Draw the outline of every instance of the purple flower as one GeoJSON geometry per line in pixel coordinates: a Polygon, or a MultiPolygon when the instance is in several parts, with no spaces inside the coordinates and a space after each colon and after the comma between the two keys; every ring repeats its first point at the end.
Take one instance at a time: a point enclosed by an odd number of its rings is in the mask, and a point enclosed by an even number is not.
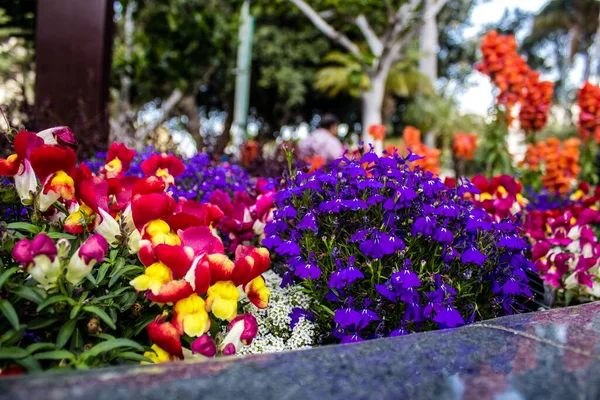
{"type": "Polygon", "coordinates": [[[463,253],[461,257],[461,261],[465,264],[470,262],[479,265],[483,265],[488,257],[483,254],[475,247],[471,246],[465,251],[463,253]]]}
{"type": "Polygon", "coordinates": [[[351,326],[358,327],[362,318],[361,313],[357,311],[350,307],[346,307],[348,308],[339,309],[335,311],[334,318],[334,322],[340,326],[344,328],[351,326]]]}
{"type": "Polygon", "coordinates": [[[440,328],[451,328],[462,325],[465,323],[462,317],[458,311],[449,304],[445,306],[439,306],[436,310],[436,314],[432,321],[439,323],[440,328]]]}
{"type": "Polygon", "coordinates": [[[314,312],[309,312],[302,308],[296,307],[294,308],[293,308],[289,315],[290,319],[291,317],[290,328],[293,329],[300,320],[302,318],[304,318],[309,321],[313,321],[314,322],[316,320],[314,312]]]}
{"type": "Polygon", "coordinates": [[[510,277],[502,286],[502,291],[504,294],[511,295],[518,295],[524,292],[523,291],[523,290],[520,283],[512,277],[510,277]]]}
{"type": "Polygon", "coordinates": [[[335,272],[332,274],[328,283],[330,288],[341,289],[350,285],[356,281],[356,280],[364,278],[364,274],[357,267],[351,266],[335,272]]]}
{"type": "Polygon", "coordinates": [[[453,234],[451,230],[444,226],[443,226],[436,229],[433,238],[440,243],[444,243],[449,244],[453,242],[454,238],[453,234]]]}
{"type": "Polygon", "coordinates": [[[274,236],[268,236],[263,239],[261,243],[263,246],[269,249],[272,249],[282,244],[282,240],[278,236],[272,235],[274,236]]]}
{"type": "Polygon", "coordinates": [[[394,291],[393,291],[389,288],[387,284],[381,285],[376,284],[375,287],[376,291],[382,296],[393,302],[395,302],[397,297],[394,291]]]}
{"type": "Polygon", "coordinates": [[[301,252],[300,248],[294,239],[290,239],[279,244],[276,248],[276,249],[279,254],[292,256],[299,255],[301,252]]]}
{"type": "Polygon", "coordinates": [[[292,270],[288,270],[290,271],[285,272],[282,277],[282,281],[280,285],[282,288],[292,285],[293,285],[293,279],[292,275],[293,271],[292,270]]]}
{"type": "Polygon", "coordinates": [[[461,197],[462,197],[467,193],[475,194],[479,194],[480,192],[467,178],[463,177],[461,177],[460,182],[460,184],[457,189],[457,194],[461,197]]]}
{"type": "Polygon", "coordinates": [[[459,255],[455,248],[445,245],[443,250],[442,253],[442,258],[445,263],[449,263],[456,259],[459,255]]]}
{"type": "Polygon", "coordinates": [[[356,242],[361,242],[365,240],[367,235],[370,232],[367,230],[359,230],[353,234],[349,240],[349,242],[353,243],[356,242]]]}
{"type": "Polygon", "coordinates": [[[432,197],[437,196],[438,193],[445,187],[442,182],[438,179],[428,179],[423,183],[422,187],[424,194],[428,197],[432,197]]]}
{"type": "Polygon", "coordinates": [[[359,330],[366,328],[372,321],[378,321],[380,320],[378,314],[374,311],[367,308],[363,308],[360,313],[361,315],[361,319],[359,324],[358,327],[359,330]]]}
{"type": "Polygon", "coordinates": [[[319,210],[324,212],[339,213],[342,205],[342,199],[338,198],[331,200],[322,202],[319,206],[319,210]]]}
{"type": "Polygon", "coordinates": [[[354,343],[360,342],[364,341],[361,337],[358,332],[356,333],[352,333],[354,334],[344,336],[341,341],[341,344],[354,343]]]}
{"type": "Polygon", "coordinates": [[[414,301],[409,303],[408,302],[403,318],[408,321],[412,321],[416,323],[424,322],[423,312],[423,308],[419,301],[414,301]]]}
{"type": "Polygon", "coordinates": [[[308,279],[313,280],[318,279],[321,275],[321,270],[310,260],[307,262],[301,259],[295,265],[294,274],[298,277],[302,279],[308,279]]]}
{"type": "Polygon", "coordinates": [[[375,230],[371,232],[371,238],[362,242],[359,246],[360,251],[367,257],[371,257],[375,259],[379,259],[386,255],[395,253],[396,251],[405,247],[403,241],[384,232],[375,230]]]}
{"type": "Polygon", "coordinates": [[[297,212],[295,208],[291,206],[286,206],[276,212],[278,217],[289,218],[294,218],[297,216],[297,212]]]}
{"type": "Polygon", "coordinates": [[[297,226],[297,228],[302,229],[311,230],[316,233],[318,230],[316,218],[314,214],[315,213],[310,212],[305,215],[297,226]]]}
{"type": "Polygon", "coordinates": [[[412,231],[412,235],[415,236],[419,234],[423,234],[425,236],[432,236],[433,233],[436,227],[437,221],[434,216],[424,216],[416,219],[413,224],[412,231]]]}
{"type": "Polygon", "coordinates": [[[417,274],[409,269],[405,267],[402,271],[392,274],[391,278],[392,284],[396,292],[400,292],[401,289],[405,289],[409,288],[418,287],[422,285],[417,274]]]}
{"type": "Polygon", "coordinates": [[[436,213],[443,216],[453,218],[457,217],[460,213],[459,209],[456,206],[453,202],[447,202],[436,208],[436,213]]]}
{"type": "Polygon", "coordinates": [[[397,191],[400,195],[400,200],[405,201],[409,201],[414,199],[418,197],[417,193],[412,189],[407,186],[403,185],[401,185],[398,189],[398,191],[397,191]]]}
{"type": "Polygon", "coordinates": [[[389,337],[395,337],[408,335],[408,333],[404,325],[402,323],[401,326],[390,333],[389,337]]]}
{"type": "Polygon", "coordinates": [[[357,211],[356,210],[364,209],[368,209],[368,204],[363,201],[359,199],[353,199],[351,200],[344,200],[342,201],[342,205],[345,209],[357,211]]]}
{"type": "Polygon", "coordinates": [[[370,205],[374,205],[380,203],[385,199],[384,196],[383,196],[379,194],[372,194],[367,200],[367,204],[370,205]]]}
{"type": "Polygon", "coordinates": [[[498,243],[498,247],[505,247],[512,250],[521,250],[526,248],[527,244],[524,239],[520,237],[516,234],[506,234],[508,235],[503,235],[498,243]]]}
{"type": "Polygon", "coordinates": [[[427,319],[431,319],[435,307],[443,303],[443,299],[444,295],[443,291],[435,290],[437,291],[424,293],[427,303],[423,310],[423,316],[427,319]]]}

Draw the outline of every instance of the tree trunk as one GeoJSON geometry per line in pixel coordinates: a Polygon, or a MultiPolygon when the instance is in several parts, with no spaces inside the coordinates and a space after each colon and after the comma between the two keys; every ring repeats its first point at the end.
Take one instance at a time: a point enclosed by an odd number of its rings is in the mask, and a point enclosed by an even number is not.
{"type": "Polygon", "coordinates": [[[593,72],[597,82],[599,78],[600,80],[600,60],[600,46],[600,14],[599,12],[598,21],[598,27],[594,37],[594,46],[593,57],[596,61],[597,65],[596,63],[595,69],[593,72]]]}
{"type": "Polygon", "coordinates": [[[225,122],[222,134],[218,137],[217,141],[213,150],[213,157],[222,156],[225,150],[231,139],[231,130],[233,123],[233,113],[230,106],[225,122]]]}
{"type": "Polygon", "coordinates": [[[387,78],[387,72],[383,73],[380,73],[371,78],[371,90],[361,93],[362,113],[362,139],[366,144],[373,143],[377,153],[381,154],[383,150],[383,142],[379,140],[375,142],[368,132],[370,125],[382,125],[382,113],[385,90],[385,85],[387,78]]]}
{"type": "Polygon", "coordinates": [[[204,145],[204,141],[200,131],[201,129],[201,120],[200,115],[196,101],[196,97],[193,95],[188,95],[182,99],[181,104],[183,110],[188,117],[187,128],[190,134],[196,145],[197,150],[199,153],[203,151],[204,145]]]}
{"type": "MultiPolygon", "coordinates": [[[[439,45],[438,28],[436,18],[436,13],[427,12],[435,5],[434,0],[424,0],[424,15],[426,15],[421,26],[419,42],[421,57],[419,63],[419,68],[421,73],[429,78],[434,85],[438,77],[438,66],[437,53],[439,45]]],[[[426,132],[424,136],[424,143],[431,148],[435,147],[435,136],[433,132],[426,132]]]]}
{"type": "Polygon", "coordinates": [[[576,33],[576,28],[571,28],[569,31],[567,43],[568,49],[563,56],[563,58],[561,61],[563,66],[562,71],[561,103],[564,111],[564,124],[567,125],[571,123],[571,116],[570,103],[567,88],[568,74],[571,68],[571,56],[573,49],[570,47],[573,43],[573,39],[576,33]]]}
{"type": "Polygon", "coordinates": [[[583,79],[583,83],[584,83],[589,80],[591,74],[592,62],[591,53],[590,55],[591,49],[588,47],[584,54],[584,64],[583,79]]]}
{"type": "MultiPolygon", "coordinates": [[[[121,142],[130,148],[136,148],[135,132],[132,120],[129,115],[132,111],[131,102],[131,93],[132,79],[127,72],[120,77],[121,86],[116,99],[116,114],[110,122],[111,129],[109,138],[111,142],[121,142]]],[[[133,37],[135,26],[133,16],[136,6],[136,1],[132,0],[128,2],[125,12],[124,25],[125,61],[130,62],[132,57],[133,47],[133,37]]]]}
{"type": "Polygon", "coordinates": [[[434,0],[425,0],[425,9],[424,14],[429,16],[424,20],[420,30],[420,38],[419,43],[421,55],[419,66],[420,72],[429,78],[434,84],[437,79],[437,71],[438,67],[437,52],[439,45],[438,31],[436,19],[436,15],[431,15],[427,12],[434,4],[434,0]]]}

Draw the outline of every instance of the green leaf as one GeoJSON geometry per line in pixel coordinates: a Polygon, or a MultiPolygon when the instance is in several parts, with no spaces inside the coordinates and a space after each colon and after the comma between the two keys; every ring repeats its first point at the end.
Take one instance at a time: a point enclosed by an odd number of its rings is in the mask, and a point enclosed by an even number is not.
{"type": "Polygon", "coordinates": [[[54,324],[58,321],[58,318],[51,318],[41,317],[35,319],[31,321],[26,325],[27,329],[34,330],[44,328],[50,326],[54,324]]]}
{"type": "Polygon", "coordinates": [[[84,306],[83,309],[84,310],[91,313],[95,314],[97,316],[108,325],[111,329],[116,329],[115,323],[113,321],[105,311],[96,306],[84,306]]]}
{"type": "Polygon", "coordinates": [[[0,288],[4,287],[3,286],[9,278],[21,269],[22,268],[16,267],[12,267],[3,272],[1,276],[0,274],[0,288]]]}
{"type": "Polygon", "coordinates": [[[71,305],[75,305],[75,301],[71,298],[67,296],[60,295],[58,296],[54,296],[50,297],[43,302],[38,306],[36,311],[39,312],[51,305],[60,302],[66,302],[71,305]]]}
{"type": "Polygon", "coordinates": [[[91,273],[87,275],[86,278],[87,279],[97,287],[98,286],[98,282],[97,284],[96,280],[91,273]]]}
{"type": "Polygon", "coordinates": [[[70,314],[69,318],[71,319],[75,319],[79,312],[82,306],[81,304],[76,304],[71,311],[70,314]]]}
{"type": "Polygon", "coordinates": [[[42,370],[42,368],[39,362],[31,356],[27,356],[27,357],[16,360],[17,363],[25,368],[29,372],[38,372],[42,370]]]}
{"type": "Polygon", "coordinates": [[[140,322],[135,325],[134,337],[135,336],[136,336],[150,324],[155,318],[155,316],[151,316],[144,319],[140,322]]]}
{"type": "Polygon", "coordinates": [[[100,333],[102,334],[96,335],[100,338],[106,340],[112,340],[116,338],[112,335],[104,333],[100,333]]]}
{"type": "Polygon", "coordinates": [[[56,341],[57,348],[62,348],[68,341],[72,335],[76,326],[76,320],[70,320],[63,324],[58,333],[56,341]]]}
{"type": "Polygon", "coordinates": [[[96,357],[104,353],[109,352],[118,348],[126,348],[130,347],[141,352],[145,349],[138,343],[134,341],[127,339],[113,339],[98,344],[82,354],[83,358],[96,357]]]}
{"type": "Polygon", "coordinates": [[[121,352],[116,354],[115,353],[115,358],[120,358],[133,361],[144,362],[152,363],[152,360],[144,356],[137,353],[131,352],[121,352]]]}
{"type": "Polygon", "coordinates": [[[110,268],[110,264],[108,263],[103,263],[101,267],[98,269],[98,273],[96,277],[96,281],[99,283],[101,283],[104,279],[109,268],[110,268]]]}
{"type": "Polygon", "coordinates": [[[9,229],[25,231],[29,232],[33,234],[39,234],[41,230],[38,226],[31,224],[23,222],[14,222],[7,225],[7,229],[9,229]]]}
{"type": "Polygon", "coordinates": [[[109,288],[113,286],[119,279],[122,275],[126,274],[133,271],[139,271],[140,275],[143,271],[143,267],[135,265],[129,265],[114,272],[112,275],[108,285],[109,288]]]}
{"type": "Polygon", "coordinates": [[[116,297],[117,297],[123,293],[123,292],[128,291],[134,290],[133,287],[129,286],[125,286],[115,291],[103,296],[98,297],[94,300],[98,301],[102,301],[116,297]]]}
{"type": "Polygon", "coordinates": [[[78,238],[76,236],[65,233],[59,232],[48,232],[47,235],[52,239],[57,239],[64,238],[70,240],[74,240],[78,238]]]}
{"type": "Polygon", "coordinates": [[[23,349],[16,347],[3,347],[5,348],[0,348],[0,359],[20,359],[29,356],[29,353],[24,349],[23,349]]]}
{"type": "Polygon", "coordinates": [[[53,351],[46,352],[35,354],[33,357],[37,360],[60,360],[67,359],[72,360],[76,357],[69,351],[65,350],[55,350],[53,351]]]}
{"type": "Polygon", "coordinates": [[[11,324],[15,330],[19,330],[19,318],[14,308],[11,303],[7,300],[0,300],[0,310],[5,317],[11,324]]]}
{"type": "Polygon", "coordinates": [[[26,349],[29,354],[32,354],[36,352],[36,351],[43,350],[55,349],[56,348],[56,344],[47,342],[43,343],[36,343],[29,345],[26,349]]]}
{"type": "Polygon", "coordinates": [[[21,325],[18,330],[11,329],[4,333],[0,338],[0,347],[4,346],[8,347],[22,340],[26,325],[21,325]]]}
{"type": "Polygon", "coordinates": [[[80,350],[83,346],[84,345],[83,341],[83,337],[80,329],[76,328],[73,335],[72,336],[70,346],[71,351],[75,350],[80,350]]]}
{"type": "Polygon", "coordinates": [[[17,289],[11,292],[22,298],[33,302],[37,304],[41,304],[44,301],[45,297],[40,295],[36,290],[29,286],[22,286],[17,289]]]}

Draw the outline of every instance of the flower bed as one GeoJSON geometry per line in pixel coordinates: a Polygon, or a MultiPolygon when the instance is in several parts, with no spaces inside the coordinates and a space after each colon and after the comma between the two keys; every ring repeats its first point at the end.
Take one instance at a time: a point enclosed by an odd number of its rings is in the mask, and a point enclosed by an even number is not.
{"type": "MultiPolygon", "coordinates": [[[[78,164],[72,147],[76,145],[73,133],[67,128],[62,127],[38,133],[20,131],[14,138],[15,154],[0,162],[0,174],[11,177],[15,185],[2,181],[2,243],[0,273],[0,312],[0,366],[3,373],[41,370],[51,368],[81,368],[130,362],[155,362],[187,358],[234,354],[251,343],[259,329],[253,314],[241,312],[250,304],[262,310],[268,306],[269,291],[261,275],[269,268],[270,258],[267,249],[255,246],[270,215],[273,193],[266,181],[258,180],[250,190],[249,178],[239,184],[219,181],[218,176],[200,192],[193,188],[202,202],[174,196],[175,179],[185,175],[185,166],[178,158],[164,154],[151,154],[142,161],[132,175],[127,174],[136,154],[121,144],[113,144],[95,175],[85,163],[78,164]]],[[[240,171],[216,166],[209,172],[222,171],[229,178],[240,171]]],[[[190,183],[198,170],[191,169],[183,183],[190,183]]]]}

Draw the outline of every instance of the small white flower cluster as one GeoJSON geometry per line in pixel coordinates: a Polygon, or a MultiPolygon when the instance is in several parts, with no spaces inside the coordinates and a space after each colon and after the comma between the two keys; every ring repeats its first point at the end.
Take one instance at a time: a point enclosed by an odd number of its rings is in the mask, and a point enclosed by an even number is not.
{"type": "Polygon", "coordinates": [[[280,289],[281,279],[274,271],[267,271],[264,275],[266,285],[271,291],[269,306],[262,311],[250,303],[245,307],[245,311],[254,315],[258,323],[259,331],[251,345],[243,347],[237,354],[242,355],[268,353],[309,348],[313,346],[316,329],[315,324],[302,317],[292,330],[290,326],[291,319],[289,315],[294,307],[299,307],[309,311],[311,304],[310,297],[301,291],[300,286],[288,286],[280,289]]]}

